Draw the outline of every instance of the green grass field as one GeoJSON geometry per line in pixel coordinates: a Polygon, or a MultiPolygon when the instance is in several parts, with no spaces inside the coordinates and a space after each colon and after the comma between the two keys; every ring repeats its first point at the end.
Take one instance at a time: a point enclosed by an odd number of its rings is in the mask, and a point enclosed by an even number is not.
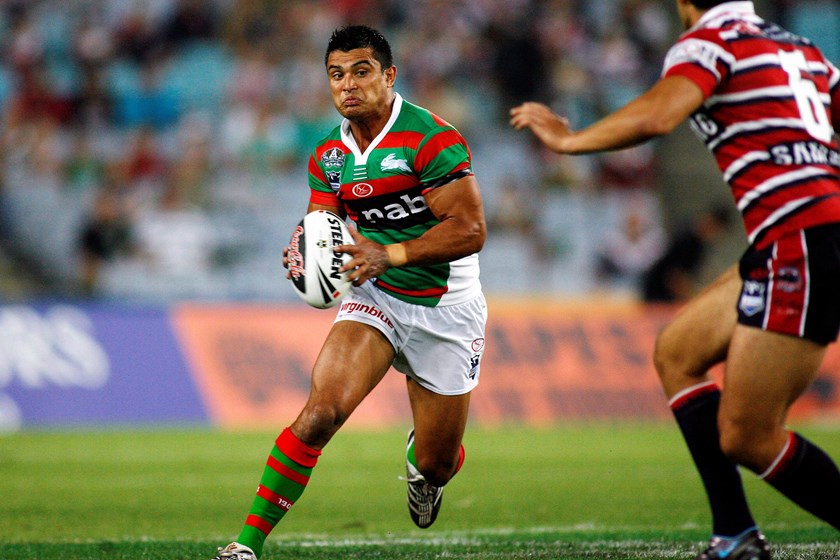
{"type": "MultiPolygon", "coordinates": [[[[675,427],[669,424],[600,423],[563,425],[548,429],[509,427],[492,430],[469,429],[465,441],[467,460],[461,473],[447,486],[442,513],[433,528],[424,531],[414,528],[406,512],[403,467],[404,429],[375,432],[341,431],[325,451],[305,495],[267,541],[265,560],[384,559],[630,559],[691,558],[708,535],[709,517],[699,481],[675,427]]],[[[30,432],[0,436],[0,543],[13,547],[15,560],[90,559],[207,559],[236,536],[248,508],[275,433],[232,433],[198,429],[30,432]]],[[[775,559],[840,559],[840,533],[796,508],[748,472],[744,477],[755,515],[774,547],[775,559]]],[[[840,427],[798,427],[833,456],[840,459],[840,427]]]]}

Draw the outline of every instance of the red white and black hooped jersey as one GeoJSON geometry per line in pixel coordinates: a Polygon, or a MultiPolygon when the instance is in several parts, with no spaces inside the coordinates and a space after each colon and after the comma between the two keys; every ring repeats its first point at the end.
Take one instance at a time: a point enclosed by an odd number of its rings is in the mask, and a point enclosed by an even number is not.
{"type": "Polygon", "coordinates": [[[811,42],[757,16],[752,2],[738,1],[721,4],[707,11],[694,27],[683,34],[667,55],[662,76],[686,76],[701,88],[706,99],[704,105],[691,117],[691,126],[715,157],[740,211],[750,243],[760,247],[768,246],[784,232],[840,221],[840,156],[833,129],[840,123],[831,123],[832,107],[840,103],[840,72],[811,42]]]}

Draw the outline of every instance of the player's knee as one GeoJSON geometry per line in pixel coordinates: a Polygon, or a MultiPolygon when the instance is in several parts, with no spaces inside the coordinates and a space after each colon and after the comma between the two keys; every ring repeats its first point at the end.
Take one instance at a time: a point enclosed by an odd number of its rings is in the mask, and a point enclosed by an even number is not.
{"type": "Polygon", "coordinates": [[[720,439],[720,446],[723,453],[733,462],[754,470],[761,470],[762,458],[762,452],[766,439],[762,430],[758,429],[754,426],[739,422],[722,418],[719,423],[720,439]]]}
{"type": "Polygon", "coordinates": [[[661,380],[664,382],[684,375],[685,363],[682,352],[680,352],[678,346],[671,343],[667,329],[658,335],[655,341],[653,356],[654,366],[661,380]]]}
{"type": "Polygon", "coordinates": [[[309,443],[326,443],[332,436],[346,421],[350,414],[338,404],[334,403],[308,403],[295,423],[295,431],[300,434],[302,441],[309,443]]]}

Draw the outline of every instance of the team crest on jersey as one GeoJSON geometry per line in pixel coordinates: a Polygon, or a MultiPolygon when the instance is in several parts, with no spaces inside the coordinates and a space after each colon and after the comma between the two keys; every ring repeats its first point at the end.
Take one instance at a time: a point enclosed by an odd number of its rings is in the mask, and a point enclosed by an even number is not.
{"type": "Polygon", "coordinates": [[[327,168],[343,168],[345,161],[345,155],[343,151],[335,147],[324,152],[321,157],[322,164],[327,168]]]}
{"type": "Polygon", "coordinates": [[[801,275],[798,269],[791,267],[782,267],[778,272],[774,281],[775,286],[780,290],[789,293],[800,291],[803,286],[801,275]]]}
{"type": "Polygon", "coordinates": [[[390,153],[381,162],[381,169],[383,172],[388,171],[400,171],[411,172],[411,170],[406,159],[398,159],[394,153],[390,153]]]}
{"type": "Polygon", "coordinates": [[[743,288],[739,302],[739,309],[747,316],[752,316],[764,310],[765,304],[766,284],[759,282],[749,280],[744,282],[743,288]]]}
{"type": "Polygon", "coordinates": [[[325,169],[328,181],[333,191],[339,192],[341,184],[341,170],[344,166],[346,157],[343,151],[335,147],[324,152],[321,157],[321,162],[325,169]]]}

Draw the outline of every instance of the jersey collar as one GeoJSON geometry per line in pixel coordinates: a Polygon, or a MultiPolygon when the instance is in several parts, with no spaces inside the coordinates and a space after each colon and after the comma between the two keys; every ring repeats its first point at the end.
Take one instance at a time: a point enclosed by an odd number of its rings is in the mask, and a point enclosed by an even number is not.
{"type": "Polygon", "coordinates": [[[692,28],[691,31],[704,27],[709,22],[726,14],[730,14],[742,16],[755,16],[755,10],[754,3],[751,1],[734,1],[723,3],[713,7],[706,11],[692,28]]]}
{"type": "Polygon", "coordinates": [[[390,117],[383,129],[371,143],[363,154],[360,150],[350,131],[350,121],[345,118],[340,125],[341,141],[349,148],[354,155],[355,161],[357,165],[361,165],[365,164],[368,157],[390,130],[400,113],[403,102],[403,99],[400,94],[395,92],[395,98],[390,117]]]}

